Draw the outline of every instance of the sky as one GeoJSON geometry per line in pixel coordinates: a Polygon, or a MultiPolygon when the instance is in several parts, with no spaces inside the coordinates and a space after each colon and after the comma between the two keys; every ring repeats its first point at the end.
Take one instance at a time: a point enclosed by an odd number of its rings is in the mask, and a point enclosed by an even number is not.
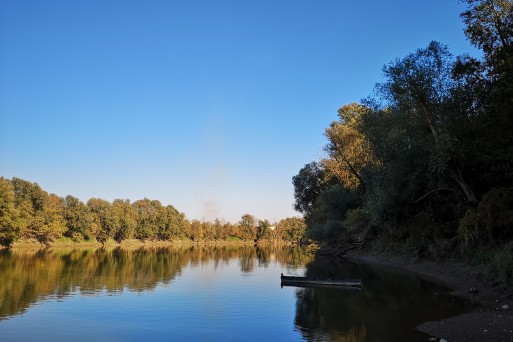
{"type": "Polygon", "coordinates": [[[336,0],[158,0],[138,1],[128,0],[48,1],[4,0],[0,2],[0,176],[7,178],[18,177],[38,184],[45,190],[60,196],[73,195],[85,202],[90,198],[138,200],[147,197],[175,207],[190,219],[211,220],[217,217],[234,223],[247,213],[272,222],[299,214],[293,210],[294,196],[291,180],[305,164],[321,158],[326,139],[324,131],[337,117],[337,108],[369,96],[376,83],[382,81],[382,67],[397,58],[401,58],[434,40],[447,44],[453,54],[476,53],[465,38],[459,14],[466,8],[458,0],[376,0],[358,1],[336,0]]]}

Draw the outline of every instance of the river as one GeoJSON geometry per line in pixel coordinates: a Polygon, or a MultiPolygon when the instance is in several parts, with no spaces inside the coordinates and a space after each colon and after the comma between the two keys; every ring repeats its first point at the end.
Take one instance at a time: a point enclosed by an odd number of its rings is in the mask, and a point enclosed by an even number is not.
{"type": "Polygon", "coordinates": [[[192,247],[158,247],[95,249],[17,249],[0,251],[0,341],[302,341],[426,341],[429,336],[415,330],[415,326],[425,321],[440,319],[470,310],[470,304],[448,294],[449,289],[411,274],[374,266],[355,264],[339,259],[315,257],[298,248],[281,247],[196,246],[192,247]],[[364,285],[361,290],[337,288],[301,288],[280,286],[280,273],[291,275],[344,278],[361,278],[364,285]]]}

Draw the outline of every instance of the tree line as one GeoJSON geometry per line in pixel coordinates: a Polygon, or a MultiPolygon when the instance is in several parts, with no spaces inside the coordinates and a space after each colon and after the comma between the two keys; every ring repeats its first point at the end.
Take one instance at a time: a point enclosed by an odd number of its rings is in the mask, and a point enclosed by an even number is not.
{"type": "Polygon", "coordinates": [[[435,41],[402,58],[396,59],[383,67],[384,81],[376,85],[371,95],[358,103],[345,104],[338,111],[338,118],[325,131],[328,141],[323,158],[305,165],[293,179],[296,210],[303,214],[307,224],[307,235],[318,240],[336,237],[351,244],[410,245],[418,254],[440,256],[458,247],[465,252],[478,247],[508,244],[513,249],[513,1],[493,0],[464,0],[467,7],[461,15],[467,37],[471,44],[482,51],[482,57],[476,58],[468,55],[454,56],[447,46],[435,41]]]}
{"type": "Polygon", "coordinates": [[[91,198],[85,203],[73,196],[60,197],[46,192],[38,184],[17,178],[7,179],[0,176],[0,245],[9,247],[17,240],[34,240],[46,244],[63,238],[67,238],[77,242],[86,241],[96,241],[103,244],[110,239],[120,242],[129,239],[138,239],[144,241],[190,240],[194,242],[209,241],[251,241],[266,240],[296,242],[301,240],[306,227],[302,219],[295,217],[284,219],[273,225],[267,220],[258,220],[250,214],[243,215],[240,221],[234,224],[218,219],[213,222],[187,219],[185,215],[171,205],[163,206],[159,200],[142,199],[132,202],[128,200],[116,199],[112,202],[98,198],[91,198]]]}

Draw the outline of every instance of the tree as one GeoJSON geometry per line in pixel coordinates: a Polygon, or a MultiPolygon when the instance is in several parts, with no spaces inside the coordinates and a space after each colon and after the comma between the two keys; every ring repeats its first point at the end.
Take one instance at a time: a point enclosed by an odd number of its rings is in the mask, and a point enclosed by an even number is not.
{"type": "Polygon", "coordinates": [[[278,224],[276,229],[279,231],[283,239],[285,240],[299,243],[303,239],[307,226],[303,219],[296,217],[286,218],[281,220],[278,224]]]}
{"type": "Polygon", "coordinates": [[[468,10],[460,14],[466,26],[465,32],[470,41],[484,52],[483,62],[472,59],[461,64],[463,71],[459,73],[464,77],[482,80],[478,87],[473,89],[483,89],[479,95],[483,109],[475,121],[472,133],[478,138],[473,141],[477,154],[478,165],[475,172],[479,174],[478,184],[482,185],[482,194],[496,186],[511,186],[513,182],[513,140],[511,132],[513,128],[513,117],[511,108],[513,107],[513,50],[513,2],[506,0],[465,0],[468,6],[468,10]],[[488,167],[493,164],[493,168],[488,167]],[[493,180],[494,184],[489,181],[493,180]]]}
{"type": "Polygon", "coordinates": [[[460,165],[461,159],[448,126],[451,116],[460,114],[448,110],[447,103],[452,103],[451,96],[457,84],[453,77],[454,60],[447,47],[437,42],[431,42],[426,49],[420,49],[401,60],[396,60],[384,68],[384,75],[387,81],[377,86],[387,104],[407,115],[407,119],[414,121],[421,119],[425,121],[431,132],[434,143],[431,150],[433,159],[437,162],[441,174],[446,173],[459,187],[468,202],[473,203],[477,202],[474,192],[466,180],[460,165]]]}
{"type": "Polygon", "coordinates": [[[327,176],[322,165],[316,162],[311,162],[300,169],[299,173],[291,179],[294,187],[294,199],[295,197],[294,209],[301,213],[306,215],[314,209],[314,205],[321,192],[327,188],[327,176]]]}
{"type": "Polygon", "coordinates": [[[159,231],[164,230],[166,225],[165,220],[165,209],[159,201],[155,200],[150,200],[144,197],[144,199],[136,201],[132,204],[136,211],[137,224],[135,234],[136,239],[144,240],[157,237],[159,231]]]}
{"type": "Polygon", "coordinates": [[[113,238],[119,242],[126,239],[130,239],[134,237],[136,226],[137,225],[135,208],[131,205],[129,200],[115,199],[112,204],[112,214],[114,222],[113,238]]]}
{"type": "Polygon", "coordinates": [[[61,237],[63,232],[65,231],[62,202],[60,198],[55,195],[50,195],[40,187],[37,183],[33,183],[14,177],[12,181],[15,193],[15,202],[20,214],[18,221],[18,225],[20,229],[20,237],[28,239],[34,239],[41,243],[47,244],[49,242],[61,237]]]}
{"type": "Polygon", "coordinates": [[[10,181],[0,176],[0,245],[2,246],[9,247],[12,243],[19,235],[19,227],[17,224],[19,213],[15,206],[15,198],[14,187],[10,181]]]}
{"type": "Polygon", "coordinates": [[[116,228],[115,215],[114,217],[111,203],[105,200],[97,198],[92,198],[88,200],[87,205],[92,215],[94,226],[93,235],[95,236],[96,240],[104,244],[109,237],[113,238],[115,234],[116,228]]]}
{"type": "Polygon", "coordinates": [[[259,240],[267,238],[270,232],[271,223],[267,220],[259,220],[258,223],[258,225],[256,229],[256,239],[259,240]]]}
{"type": "Polygon", "coordinates": [[[12,184],[14,189],[15,205],[19,213],[17,224],[21,234],[29,238],[30,233],[26,234],[26,230],[32,230],[37,223],[35,221],[36,214],[40,214],[43,209],[45,199],[45,195],[38,185],[18,178],[12,178],[12,184]]]}
{"type": "Polygon", "coordinates": [[[218,239],[224,240],[228,237],[229,231],[220,219],[216,218],[213,223],[213,227],[215,238],[218,239]]]}
{"type": "Polygon", "coordinates": [[[239,230],[241,234],[241,238],[245,240],[254,240],[256,237],[256,222],[255,217],[249,214],[246,214],[241,217],[241,219],[238,224],[239,226],[239,230]]]}
{"type": "Polygon", "coordinates": [[[508,49],[513,47],[513,3],[509,0],[464,0],[468,5],[468,10],[462,13],[461,16],[466,27],[465,32],[471,43],[484,51],[487,56],[495,55],[503,49],[508,49]]]}
{"type": "Polygon", "coordinates": [[[36,237],[39,242],[43,243],[47,243],[55,240],[62,237],[66,230],[66,225],[64,217],[64,210],[63,199],[54,194],[50,194],[45,202],[43,210],[44,219],[42,229],[41,228],[37,237],[36,237]]]}
{"type": "Polygon", "coordinates": [[[69,195],[64,198],[64,216],[67,229],[64,235],[78,241],[85,239],[90,239],[94,237],[92,230],[93,230],[94,219],[88,207],[81,201],[77,198],[69,195]]]}
{"type": "Polygon", "coordinates": [[[355,191],[346,189],[339,185],[336,185],[322,192],[316,203],[317,210],[305,218],[309,228],[308,233],[309,237],[316,239],[324,239],[333,237],[339,235],[344,234],[343,222],[346,214],[349,210],[354,209],[361,205],[361,200],[355,191]]]}
{"type": "Polygon", "coordinates": [[[197,220],[192,220],[189,227],[189,231],[188,235],[191,240],[196,242],[202,240],[204,236],[203,226],[201,222],[197,220]]]}
{"type": "Polygon", "coordinates": [[[185,214],[181,213],[175,208],[171,204],[165,207],[166,213],[166,221],[165,225],[164,230],[160,232],[159,236],[160,235],[162,239],[167,240],[174,238],[178,238],[185,235],[185,231],[183,226],[183,222],[185,219],[185,214]]]}
{"type": "Polygon", "coordinates": [[[355,189],[364,184],[361,173],[362,169],[371,163],[375,161],[364,135],[360,132],[359,127],[361,122],[361,118],[369,109],[359,103],[353,103],[342,107],[338,110],[339,120],[331,123],[330,127],[326,129],[326,135],[329,139],[329,143],[325,149],[328,152],[329,158],[323,160],[322,165],[334,175],[338,178],[343,187],[350,189],[355,189]]]}

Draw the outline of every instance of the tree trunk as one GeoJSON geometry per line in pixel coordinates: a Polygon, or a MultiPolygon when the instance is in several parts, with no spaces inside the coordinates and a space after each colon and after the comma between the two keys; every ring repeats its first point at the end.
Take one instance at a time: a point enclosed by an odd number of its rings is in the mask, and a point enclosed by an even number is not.
{"type": "Polygon", "coordinates": [[[464,180],[460,170],[459,169],[453,170],[452,168],[448,168],[449,174],[456,182],[459,186],[464,194],[468,202],[472,204],[476,204],[477,200],[475,195],[469,185],[464,180]]]}
{"type": "MultiPolygon", "coordinates": [[[[476,197],[469,185],[465,181],[462,174],[460,169],[453,169],[448,167],[449,174],[454,181],[458,184],[466,198],[469,203],[473,204],[477,203],[476,197]]],[[[430,128],[432,132],[434,139],[437,144],[440,143],[439,134],[434,123],[433,115],[427,103],[422,103],[422,106],[425,112],[427,121],[430,128]]]]}

